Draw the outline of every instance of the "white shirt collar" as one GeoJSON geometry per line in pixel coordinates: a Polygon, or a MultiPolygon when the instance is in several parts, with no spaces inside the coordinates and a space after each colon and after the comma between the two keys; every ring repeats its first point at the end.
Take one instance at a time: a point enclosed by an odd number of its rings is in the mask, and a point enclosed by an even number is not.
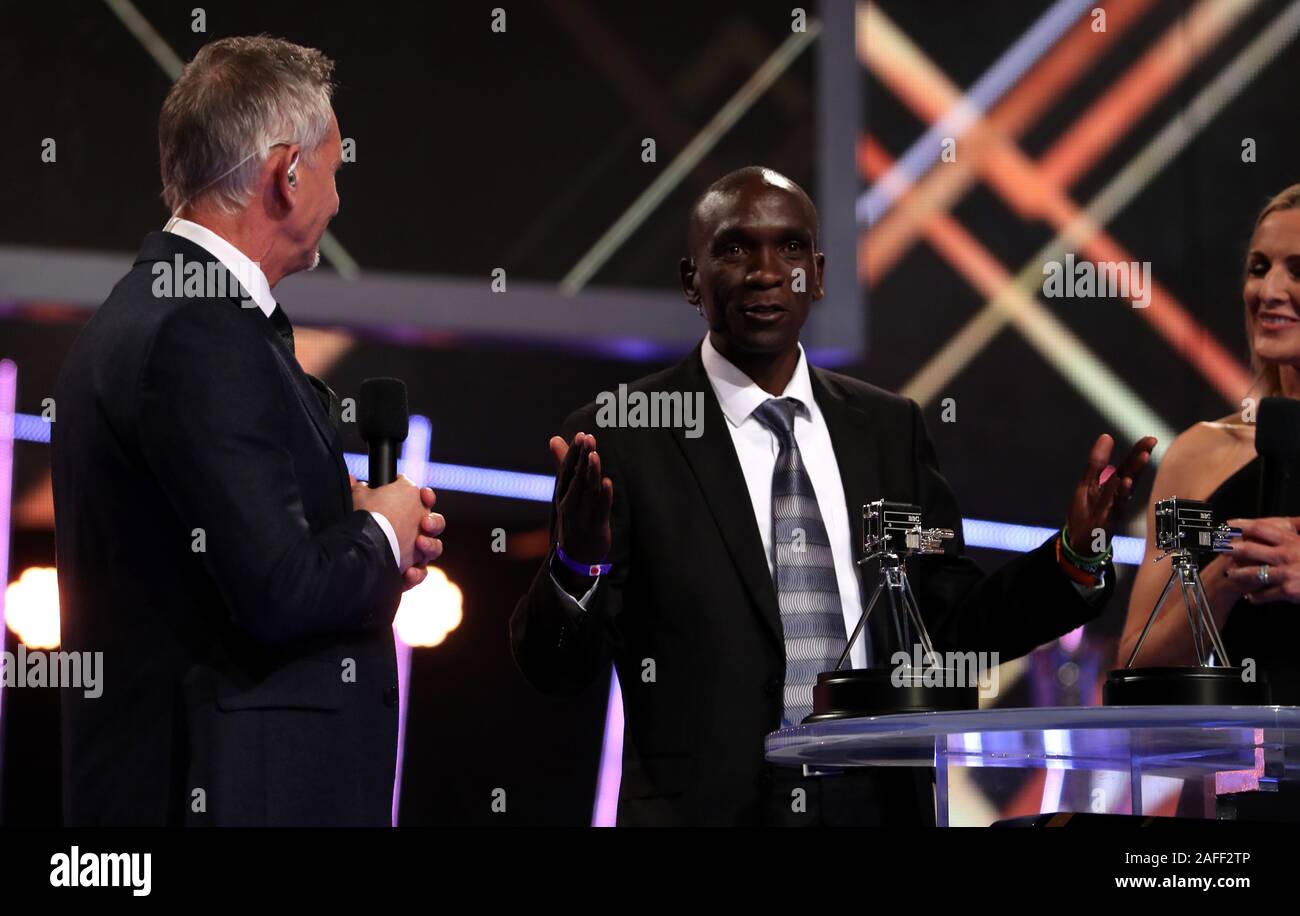
{"type": "Polygon", "coordinates": [[[271,293],[270,285],[259,265],[226,240],[204,226],[174,215],[164,227],[163,231],[178,235],[200,246],[216,258],[241,285],[268,318],[274,310],[277,304],[271,293]]]}
{"type": "MultiPolygon", "coordinates": [[[[753,411],[772,396],[716,350],[707,334],[701,346],[701,358],[707,375],[717,397],[723,414],[732,426],[738,427],[751,415],[753,411]]],[[[781,396],[796,399],[804,405],[803,416],[815,417],[816,406],[804,349],[799,344],[799,359],[791,379],[781,396]]]]}

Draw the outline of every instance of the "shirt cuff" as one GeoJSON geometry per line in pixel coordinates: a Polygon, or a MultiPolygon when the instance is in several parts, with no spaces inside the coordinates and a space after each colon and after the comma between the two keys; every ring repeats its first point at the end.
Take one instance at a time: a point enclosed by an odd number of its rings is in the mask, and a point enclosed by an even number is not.
{"type": "Polygon", "coordinates": [[[1075,581],[1071,580],[1071,584],[1082,598],[1083,597],[1089,604],[1096,605],[1104,595],[1105,591],[1104,571],[1099,577],[1096,585],[1092,586],[1087,586],[1075,581]]]}
{"type": "Polygon", "coordinates": [[[585,612],[589,601],[599,585],[600,577],[598,577],[589,590],[580,598],[576,598],[566,591],[560,584],[553,573],[550,573],[550,578],[556,592],[567,609],[571,611],[585,612]]]}
{"type": "Polygon", "coordinates": [[[384,533],[390,545],[395,561],[400,571],[401,565],[400,549],[395,531],[390,521],[381,513],[374,511],[369,512],[384,533]]]}

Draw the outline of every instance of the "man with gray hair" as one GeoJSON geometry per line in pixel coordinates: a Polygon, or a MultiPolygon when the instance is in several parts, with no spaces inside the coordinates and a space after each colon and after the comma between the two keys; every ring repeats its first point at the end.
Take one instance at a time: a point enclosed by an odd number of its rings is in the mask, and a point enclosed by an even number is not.
{"type": "Polygon", "coordinates": [[[77,825],[380,825],[390,823],[397,726],[397,679],[391,623],[402,591],[420,582],[441,550],[442,516],[432,512],[434,493],[403,478],[373,490],[350,480],[343,461],[337,400],[327,386],[305,374],[295,359],[292,326],[270,292],[284,276],[317,265],[319,240],[339,207],[334,176],[342,161],[340,131],[331,105],[332,62],[318,51],[267,37],[223,39],[206,45],[184,70],[163,103],[159,128],[163,197],[173,215],[162,231],[147,235],[137,260],[75,340],[55,389],[60,416],[51,441],[64,647],[104,653],[103,693],[92,700],[73,690],[63,696],[65,821],[77,825]]]}

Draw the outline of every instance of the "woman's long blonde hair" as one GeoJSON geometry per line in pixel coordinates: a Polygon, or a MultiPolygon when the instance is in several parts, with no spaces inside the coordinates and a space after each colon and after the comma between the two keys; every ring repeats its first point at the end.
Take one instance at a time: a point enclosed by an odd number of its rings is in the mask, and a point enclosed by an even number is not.
{"type": "MultiPolygon", "coordinates": [[[[1255,379],[1252,385],[1252,391],[1259,391],[1262,397],[1278,395],[1281,390],[1279,365],[1273,364],[1264,364],[1258,356],[1255,346],[1256,321],[1250,310],[1246,309],[1245,321],[1246,325],[1246,334],[1252,368],[1255,373],[1255,379]]],[[[1254,227],[1256,231],[1265,218],[1276,211],[1295,209],[1300,209],[1300,183],[1289,186],[1278,193],[1267,203],[1258,216],[1254,227]]]]}

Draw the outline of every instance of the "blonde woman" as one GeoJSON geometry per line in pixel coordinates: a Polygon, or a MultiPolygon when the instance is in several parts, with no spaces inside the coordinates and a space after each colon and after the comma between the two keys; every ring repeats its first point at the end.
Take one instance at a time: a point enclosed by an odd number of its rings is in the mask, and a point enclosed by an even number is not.
{"type": "MultiPolygon", "coordinates": [[[[1243,537],[1229,554],[1219,555],[1201,569],[1208,600],[1231,662],[1238,665],[1247,657],[1268,674],[1276,703],[1300,702],[1300,538],[1297,518],[1248,518],[1255,514],[1261,464],[1255,450],[1255,427],[1236,414],[1216,421],[1198,423],[1181,434],[1170,446],[1156,476],[1148,509],[1146,554],[1134,585],[1119,651],[1119,663],[1126,663],[1169,573],[1168,564],[1154,564],[1154,502],[1174,496],[1210,501],[1217,517],[1243,529],[1243,537]]],[[[1282,396],[1300,399],[1300,187],[1300,183],[1283,190],[1268,203],[1257,219],[1245,263],[1243,296],[1247,339],[1257,376],[1249,397],[1282,396]]],[[[1172,593],[1134,664],[1139,666],[1190,665],[1197,661],[1181,596],[1172,593]]]]}

